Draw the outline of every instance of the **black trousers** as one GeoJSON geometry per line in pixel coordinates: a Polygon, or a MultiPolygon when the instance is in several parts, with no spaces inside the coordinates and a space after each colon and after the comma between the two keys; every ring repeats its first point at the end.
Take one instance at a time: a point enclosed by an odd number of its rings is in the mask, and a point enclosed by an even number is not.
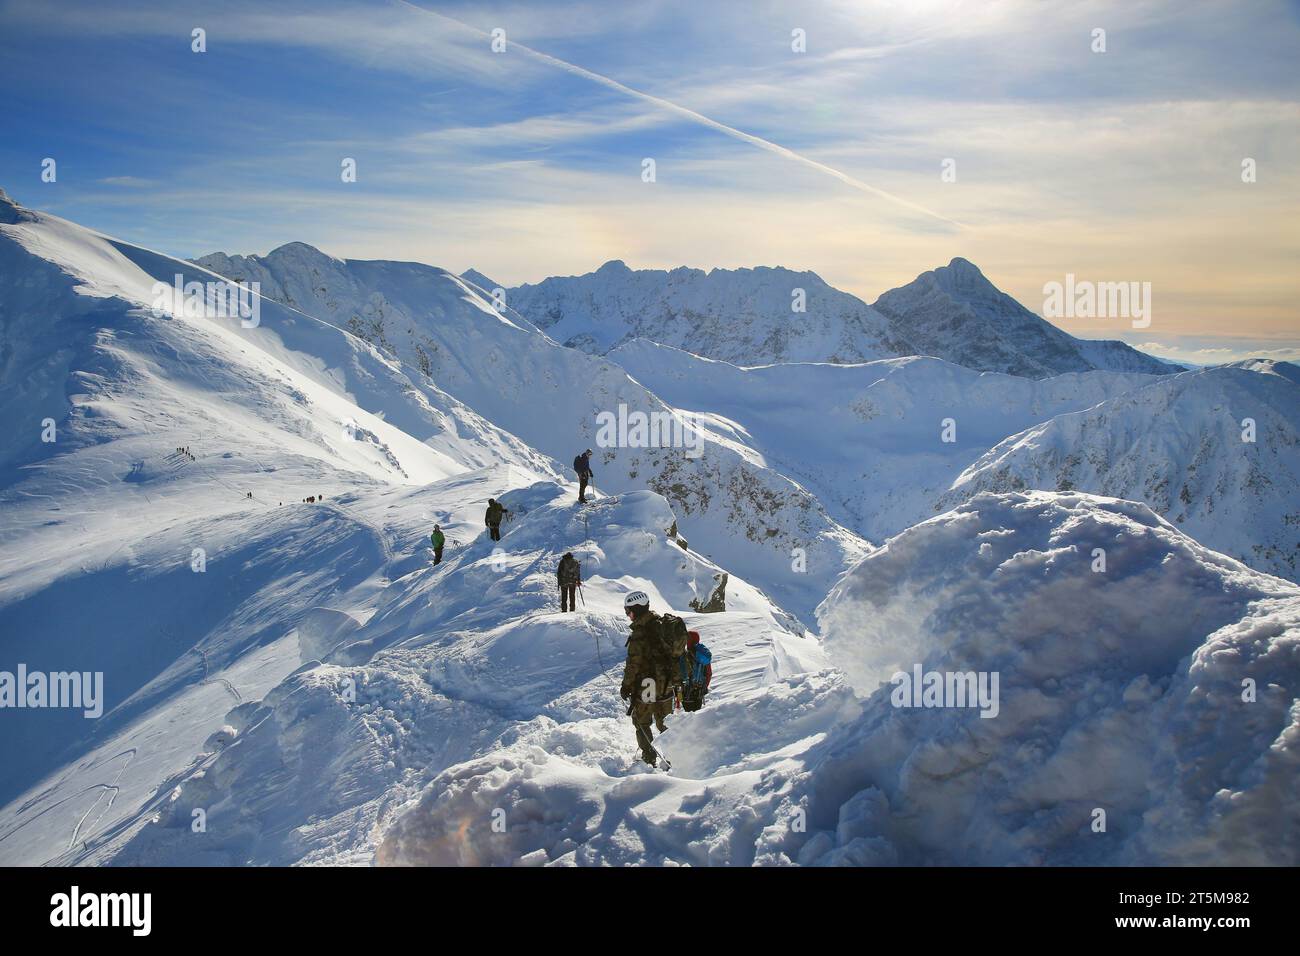
{"type": "Polygon", "coordinates": [[[585,475],[579,475],[579,501],[585,501],[585,493],[588,486],[589,477],[585,475]]]}
{"type": "Polygon", "coordinates": [[[436,565],[440,563],[442,559],[443,550],[442,546],[434,549],[434,564],[436,565]]]}
{"type": "Polygon", "coordinates": [[[488,526],[490,534],[491,540],[496,541],[500,541],[500,525],[499,524],[493,524],[488,526]]]}
{"type": "Polygon", "coordinates": [[[561,607],[561,611],[576,611],[576,595],[577,585],[560,583],[561,607]]]}

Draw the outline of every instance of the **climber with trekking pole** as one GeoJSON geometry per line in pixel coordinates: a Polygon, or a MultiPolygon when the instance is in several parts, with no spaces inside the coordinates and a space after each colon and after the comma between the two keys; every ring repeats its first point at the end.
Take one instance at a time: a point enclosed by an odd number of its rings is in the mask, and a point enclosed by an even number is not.
{"type": "MultiPolygon", "coordinates": [[[[680,677],[679,660],[686,651],[687,627],[681,618],[671,614],[658,615],[650,610],[650,598],[645,592],[636,590],[625,596],[624,609],[632,625],[627,644],[627,660],[620,690],[620,697],[629,704],[627,714],[632,718],[642,759],[653,768],[663,756],[652,746],[651,720],[661,734],[666,731],[665,718],[672,713],[680,677]]],[[[668,761],[663,759],[664,768],[669,769],[668,761]]]]}
{"type": "Polygon", "coordinates": [[[509,520],[513,515],[499,502],[490,497],[485,515],[485,524],[489,531],[491,540],[500,541],[500,525],[503,518],[509,520]]]}

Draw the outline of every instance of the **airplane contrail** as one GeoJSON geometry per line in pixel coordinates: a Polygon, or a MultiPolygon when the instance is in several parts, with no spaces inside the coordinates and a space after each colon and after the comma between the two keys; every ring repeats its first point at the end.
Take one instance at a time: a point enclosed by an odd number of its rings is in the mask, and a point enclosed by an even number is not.
{"type": "MultiPolygon", "coordinates": [[[[829,175],[856,189],[884,199],[902,207],[960,228],[962,224],[921,205],[878,188],[825,164],[766,139],[737,129],[661,97],[637,90],[615,80],[532,48],[516,41],[509,41],[510,45],[541,61],[629,96],[638,99],[739,140],[829,175]]],[[[439,18],[478,36],[490,39],[490,34],[449,16],[404,0],[395,1],[425,14],[439,18]]]]}

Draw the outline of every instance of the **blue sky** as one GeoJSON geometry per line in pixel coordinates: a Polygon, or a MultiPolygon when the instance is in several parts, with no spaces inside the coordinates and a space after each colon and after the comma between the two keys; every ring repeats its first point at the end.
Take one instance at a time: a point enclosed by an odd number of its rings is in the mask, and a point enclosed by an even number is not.
{"type": "Polygon", "coordinates": [[[1300,6],[1294,3],[1055,2],[629,3],[409,4],[394,0],[338,4],[0,2],[0,184],[18,200],[168,253],[260,252],[297,239],[346,257],[419,259],[459,271],[472,266],[506,284],[589,271],[612,257],[636,267],[781,265],[812,271],[867,300],[961,254],[1032,309],[1042,308],[1042,285],[1068,273],[1098,281],[1151,281],[1153,326],[1136,331],[1106,319],[1062,321],[1072,332],[1120,337],[1185,360],[1300,347],[1299,213],[1300,209],[1300,6]],[[40,182],[42,158],[57,159],[58,182],[40,182]],[[342,158],[357,159],[357,183],[340,181],[342,158]],[[486,33],[505,29],[507,52],[492,53],[486,33]],[[190,51],[193,28],[207,30],[207,53],[190,51]],[[1257,162],[1257,182],[1240,181],[1244,157],[1257,162]],[[1092,52],[1092,29],[1106,29],[1106,53],[1092,52]],[[641,181],[643,158],[655,158],[657,182],[641,181]],[[791,51],[793,28],[807,33],[807,53],[791,51]],[[956,160],[956,182],[940,180],[945,158],[956,160]]]}

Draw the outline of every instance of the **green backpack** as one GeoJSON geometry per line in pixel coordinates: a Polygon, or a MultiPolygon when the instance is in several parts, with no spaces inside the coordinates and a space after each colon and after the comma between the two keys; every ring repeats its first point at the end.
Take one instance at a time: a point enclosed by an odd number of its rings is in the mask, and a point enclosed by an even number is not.
{"type": "Polygon", "coordinates": [[[672,614],[665,613],[661,617],[660,637],[664,656],[669,667],[669,673],[675,676],[679,673],[678,661],[686,653],[688,637],[688,629],[683,619],[672,614]]]}

